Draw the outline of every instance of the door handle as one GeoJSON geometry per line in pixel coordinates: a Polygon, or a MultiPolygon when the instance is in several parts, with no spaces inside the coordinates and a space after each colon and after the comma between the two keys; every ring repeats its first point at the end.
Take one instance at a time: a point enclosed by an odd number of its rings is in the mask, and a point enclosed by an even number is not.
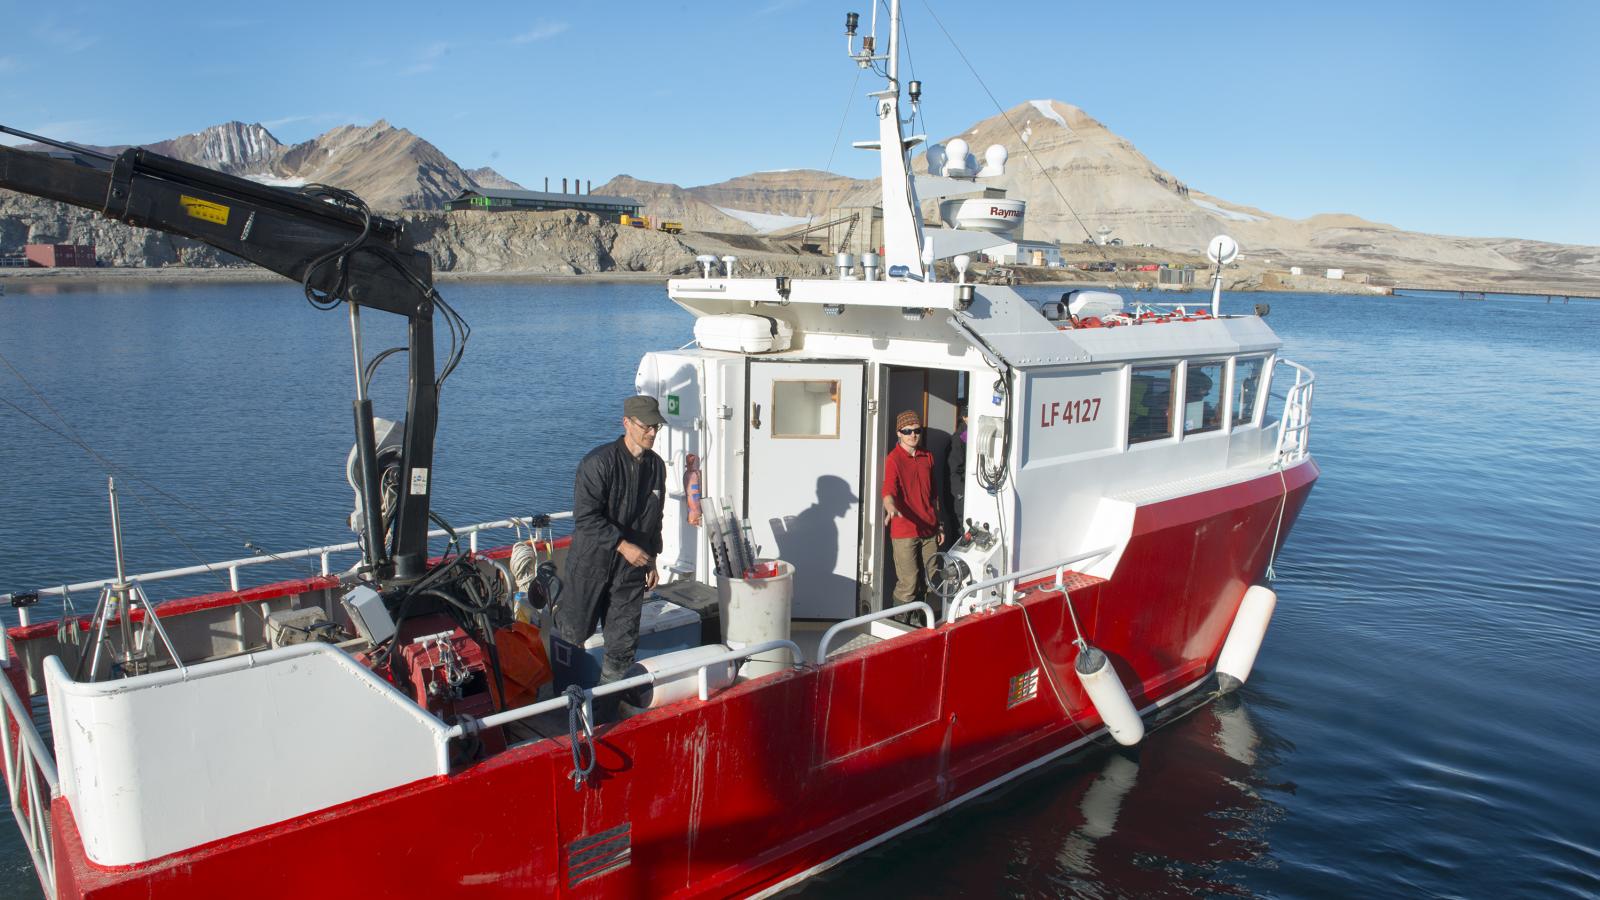
{"type": "Polygon", "coordinates": [[[758,403],[753,404],[753,413],[751,423],[753,428],[759,430],[761,427],[761,405],[758,403]]]}

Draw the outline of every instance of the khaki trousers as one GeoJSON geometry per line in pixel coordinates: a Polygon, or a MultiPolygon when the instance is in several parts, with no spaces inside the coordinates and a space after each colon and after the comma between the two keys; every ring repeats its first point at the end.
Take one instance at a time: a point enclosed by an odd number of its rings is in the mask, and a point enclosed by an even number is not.
{"type": "Polygon", "coordinates": [[[929,598],[931,606],[937,604],[928,597],[926,574],[933,567],[935,554],[938,550],[936,537],[918,538],[891,538],[892,550],[896,574],[896,584],[893,594],[894,604],[899,605],[929,598]]]}

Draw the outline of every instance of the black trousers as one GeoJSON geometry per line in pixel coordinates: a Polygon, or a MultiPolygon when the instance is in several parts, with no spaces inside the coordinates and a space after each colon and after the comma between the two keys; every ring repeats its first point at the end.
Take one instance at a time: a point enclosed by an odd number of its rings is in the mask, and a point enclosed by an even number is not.
{"type": "Polygon", "coordinates": [[[554,610],[554,622],[557,633],[565,640],[580,648],[603,620],[605,654],[601,677],[602,682],[619,680],[633,664],[639,638],[642,609],[645,592],[645,568],[618,565],[611,574],[580,571],[572,572],[565,577],[563,591],[554,610]]]}

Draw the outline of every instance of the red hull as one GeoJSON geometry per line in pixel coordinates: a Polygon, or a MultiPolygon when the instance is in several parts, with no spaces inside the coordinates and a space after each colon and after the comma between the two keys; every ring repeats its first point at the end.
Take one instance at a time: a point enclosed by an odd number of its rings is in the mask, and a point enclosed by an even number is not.
{"type": "MultiPolygon", "coordinates": [[[[818,668],[797,670],[730,690],[708,703],[689,701],[602,731],[596,780],[575,792],[570,747],[562,738],[512,749],[446,778],[431,779],[127,869],[111,870],[87,862],[66,801],[54,806],[59,895],[64,898],[355,896],[527,896],[529,892],[609,897],[746,895],[784,887],[1089,740],[1101,726],[1071,670],[1077,650],[1062,594],[1040,589],[1009,607],[863,649],[818,668]],[[1008,705],[1014,677],[1041,668],[1036,697],[1008,705]]],[[[1114,583],[1082,577],[1070,592],[1087,637],[1111,657],[1138,707],[1166,700],[1196,685],[1211,671],[1245,589],[1264,574],[1276,539],[1286,537],[1319,472],[1310,460],[1283,474],[1140,508],[1114,583]]]]}

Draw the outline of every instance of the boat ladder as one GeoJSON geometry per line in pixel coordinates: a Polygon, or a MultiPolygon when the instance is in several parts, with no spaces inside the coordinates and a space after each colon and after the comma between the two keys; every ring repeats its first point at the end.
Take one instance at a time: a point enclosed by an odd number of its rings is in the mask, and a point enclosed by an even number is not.
{"type": "Polygon", "coordinates": [[[0,695],[0,750],[3,754],[7,798],[37,873],[44,896],[52,900],[56,897],[50,802],[60,793],[58,776],[53,756],[35,726],[29,707],[18,695],[9,676],[9,666],[17,663],[0,659],[0,695]]]}

